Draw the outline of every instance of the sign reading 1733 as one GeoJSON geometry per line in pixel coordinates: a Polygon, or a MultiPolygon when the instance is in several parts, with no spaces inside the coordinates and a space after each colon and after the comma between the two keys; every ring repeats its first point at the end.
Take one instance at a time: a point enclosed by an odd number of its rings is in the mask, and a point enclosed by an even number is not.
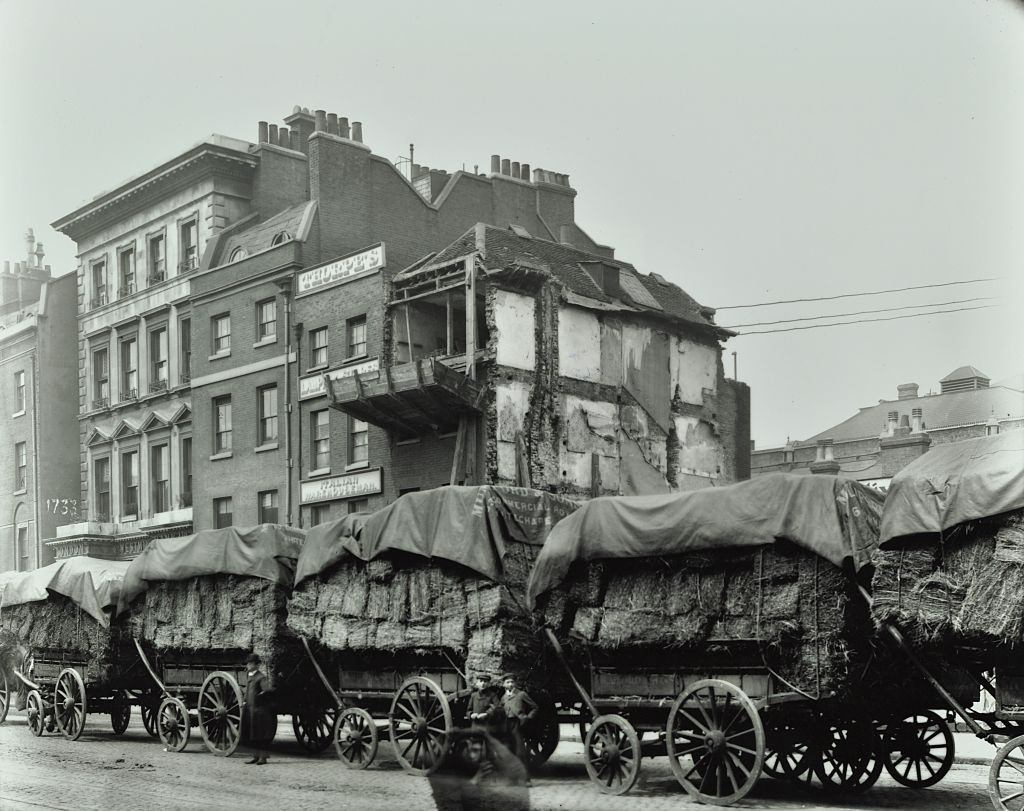
{"type": "Polygon", "coordinates": [[[384,242],[362,251],[340,258],[324,265],[301,272],[298,276],[298,287],[296,295],[307,294],[326,287],[347,282],[356,277],[379,269],[385,266],[385,249],[384,242]]]}

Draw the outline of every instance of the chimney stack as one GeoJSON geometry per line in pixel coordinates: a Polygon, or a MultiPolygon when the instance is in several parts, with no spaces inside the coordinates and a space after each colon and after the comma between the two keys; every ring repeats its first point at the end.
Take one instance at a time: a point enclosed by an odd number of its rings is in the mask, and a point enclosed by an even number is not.
{"type": "Polygon", "coordinates": [[[290,138],[290,149],[297,151],[301,151],[300,134],[295,128],[291,129],[289,134],[290,138]]]}
{"type": "Polygon", "coordinates": [[[511,163],[510,159],[504,158],[501,161],[501,174],[508,176],[511,172],[511,163]]]}
{"type": "Polygon", "coordinates": [[[521,174],[520,163],[517,161],[512,161],[511,166],[511,176],[519,180],[521,174]]]}
{"type": "Polygon", "coordinates": [[[258,143],[262,144],[268,142],[269,132],[269,126],[267,121],[260,121],[258,124],[258,143]]]}
{"type": "Polygon", "coordinates": [[[923,430],[923,410],[920,408],[914,408],[912,411],[912,418],[911,425],[912,433],[921,433],[923,430]]]}
{"type": "Polygon", "coordinates": [[[531,180],[531,173],[530,164],[524,162],[521,166],[520,178],[525,181],[530,182],[531,180]]]}
{"type": "Polygon", "coordinates": [[[327,113],[327,130],[329,134],[335,135],[339,135],[338,122],[338,117],[336,113],[327,113]]]}
{"type": "Polygon", "coordinates": [[[276,145],[279,143],[278,126],[275,124],[269,124],[268,140],[270,144],[276,145]]]}
{"type": "Polygon", "coordinates": [[[491,155],[491,173],[496,174],[500,173],[500,166],[501,160],[500,155],[496,154],[491,155]]]}
{"type": "Polygon", "coordinates": [[[363,140],[362,123],[354,121],[351,124],[351,139],[362,144],[363,140]]]}
{"type": "Polygon", "coordinates": [[[828,474],[835,475],[839,473],[840,469],[839,463],[834,460],[833,438],[819,439],[816,444],[816,456],[815,461],[811,463],[810,467],[812,474],[828,474]]]}
{"type": "Polygon", "coordinates": [[[351,139],[351,132],[348,117],[339,117],[339,136],[346,139],[351,139]]]}
{"type": "Polygon", "coordinates": [[[889,411],[887,417],[886,436],[894,436],[899,420],[899,411],[889,411]]]}
{"type": "Polygon", "coordinates": [[[278,145],[286,148],[290,148],[290,133],[288,127],[279,127],[279,138],[278,145]]]}
{"type": "Polygon", "coordinates": [[[906,383],[898,385],[897,389],[898,393],[898,399],[900,400],[917,398],[918,396],[919,387],[917,383],[906,383]]]}
{"type": "Polygon", "coordinates": [[[315,117],[314,131],[319,132],[327,132],[327,119],[325,110],[320,109],[315,111],[314,115],[315,117]]]}

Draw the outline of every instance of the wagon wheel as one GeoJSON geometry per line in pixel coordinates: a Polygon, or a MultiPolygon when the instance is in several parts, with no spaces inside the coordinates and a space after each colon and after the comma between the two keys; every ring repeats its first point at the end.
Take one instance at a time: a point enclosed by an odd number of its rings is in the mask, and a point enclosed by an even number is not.
{"type": "Polygon", "coordinates": [[[0,725],[5,721],[9,709],[11,692],[9,686],[6,674],[0,670],[0,725]]]}
{"type": "Polygon", "coordinates": [[[371,715],[361,708],[351,707],[338,714],[335,720],[332,738],[336,754],[345,766],[352,769],[366,769],[376,757],[379,740],[377,727],[371,715]]]}
{"type": "Polygon", "coordinates": [[[584,752],[586,770],[591,780],[603,794],[621,795],[629,791],[638,779],[642,754],[640,740],[633,726],[623,717],[611,714],[597,717],[591,725],[585,741],[584,752]]]}
{"type": "Polygon", "coordinates": [[[189,742],[191,724],[186,706],[180,699],[168,696],[160,704],[155,714],[155,721],[160,739],[167,751],[180,752],[184,750],[189,742]]]}
{"type": "Polygon", "coordinates": [[[755,706],[742,690],[724,681],[710,679],[695,682],[679,695],[670,710],[666,732],[666,741],[670,765],[677,779],[691,797],[711,804],[730,805],[746,796],[753,787],[761,773],[765,752],[764,728],[755,706]],[[690,757],[692,762],[689,766],[682,760],[690,757]]]}
{"type": "Polygon", "coordinates": [[[814,772],[826,790],[849,793],[862,793],[874,785],[882,771],[882,758],[879,754],[879,740],[873,725],[859,721],[837,720],[826,723],[822,731],[818,754],[813,763],[814,772]]]}
{"type": "Polygon", "coordinates": [[[1024,736],[1019,736],[1008,741],[998,750],[990,767],[988,789],[991,801],[997,811],[1020,811],[1024,806],[1024,736]]]}
{"type": "Polygon", "coordinates": [[[159,732],[157,722],[157,716],[160,702],[154,698],[147,696],[140,705],[141,720],[147,733],[153,738],[159,738],[159,732]]]}
{"type": "Polygon", "coordinates": [[[955,741],[947,723],[933,711],[924,710],[888,724],[882,736],[884,767],[895,780],[905,786],[917,789],[927,788],[939,782],[953,765],[955,753],[955,741]]]}
{"type": "Polygon", "coordinates": [[[131,705],[126,694],[122,691],[118,691],[112,700],[112,704],[110,716],[112,729],[115,735],[119,735],[123,734],[129,725],[131,714],[131,705]]]}
{"type": "Polygon", "coordinates": [[[29,692],[27,699],[27,718],[29,728],[33,735],[39,737],[43,735],[46,724],[46,712],[44,702],[41,693],[34,689],[29,692]]]}
{"type": "Polygon", "coordinates": [[[765,724],[766,744],[766,751],[763,770],[769,776],[777,779],[802,782],[809,782],[812,777],[812,765],[814,754],[804,727],[791,722],[776,718],[765,724]]]}
{"type": "Polygon", "coordinates": [[[421,677],[409,677],[401,686],[395,695],[389,713],[389,735],[401,767],[408,773],[423,776],[433,773],[443,762],[448,752],[450,736],[453,729],[453,718],[448,700],[437,684],[429,679],[421,677]]]}
{"type": "Polygon", "coordinates": [[[209,750],[215,754],[223,756],[230,756],[239,745],[240,739],[243,698],[239,687],[233,676],[223,671],[216,671],[205,678],[200,690],[198,704],[199,727],[204,742],[209,750]]]}
{"type": "Polygon", "coordinates": [[[86,688],[81,676],[75,669],[66,668],[59,674],[54,691],[54,708],[56,723],[62,734],[70,740],[78,740],[84,728],[87,711],[87,703],[86,688]]]}
{"type": "Polygon", "coordinates": [[[308,710],[292,715],[292,725],[295,736],[306,751],[313,753],[318,753],[327,749],[332,744],[332,735],[337,716],[337,708],[329,707],[321,711],[308,710]]]}
{"type": "Polygon", "coordinates": [[[528,764],[531,769],[537,768],[544,764],[552,755],[557,747],[560,740],[560,730],[556,714],[553,708],[545,708],[539,712],[534,720],[525,731],[524,740],[528,756],[528,764]]]}

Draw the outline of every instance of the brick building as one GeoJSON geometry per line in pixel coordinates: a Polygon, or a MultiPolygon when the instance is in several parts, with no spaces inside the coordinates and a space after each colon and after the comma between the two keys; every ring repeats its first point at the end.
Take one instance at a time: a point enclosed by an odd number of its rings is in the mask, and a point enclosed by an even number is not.
{"type": "Polygon", "coordinates": [[[45,254],[41,243],[36,243],[31,228],[27,235],[27,260],[5,263],[0,278],[0,488],[0,571],[33,569],[54,561],[43,540],[53,536],[57,527],[79,518],[78,440],[77,425],[77,355],[75,323],[76,300],[74,275],[52,278],[50,266],[42,263],[45,254]]]}
{"type": "Polygon", "coordinates": [[[918,383],[908,383],[898,386],[896,399],[879,401],[876,405],[864,407],[848,419],[803,441],[790,441],[785,447],[756,450],[751,453],[752,476],[774,471],[834,473],[856,479],[869,486],[884,489],[898,470],[933,446],[1024,427],[1024,392],[1019,387],[990,385],[990,378],[973,366],[961,366],[939,381],[940,390],[922,395],[918,383]]]}

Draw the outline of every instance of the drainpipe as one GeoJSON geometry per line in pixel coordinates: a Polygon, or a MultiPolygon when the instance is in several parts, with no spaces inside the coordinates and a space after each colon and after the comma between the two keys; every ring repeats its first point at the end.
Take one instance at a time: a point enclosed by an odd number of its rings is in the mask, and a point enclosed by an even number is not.
{"type": "MultiPolygon", "coordinates": [[[[299,418],[296,422],[296,438],[297,452],[296,457],[297,461],[296,467],[299,479],[303,468],[303,450],[304,446],[302,432],[303,419],[302,418],[301,407],[297,408],[299,418]]],[[[296,322],[293,327],[294,338],[295,342],[296,367],[297,373],[302,371],[302,339],[304,326],[302,322],[296,322]]],[[[297,512],[297,525],[300,529],[304,526],[300,503],[297,512]]]]}
{"type": "Polygon", "coordinates": [[[293,473],[292,444],[292,419],[291,384],[292,364],[291,360],[292,348],[291,307],[292,279],[288,278],[275,281],[284,296],[285,306],[286,363],[285,367],[285,441],[287,482],[286,487],[286,507],[285,524],[292,527],[293,473]]]}

